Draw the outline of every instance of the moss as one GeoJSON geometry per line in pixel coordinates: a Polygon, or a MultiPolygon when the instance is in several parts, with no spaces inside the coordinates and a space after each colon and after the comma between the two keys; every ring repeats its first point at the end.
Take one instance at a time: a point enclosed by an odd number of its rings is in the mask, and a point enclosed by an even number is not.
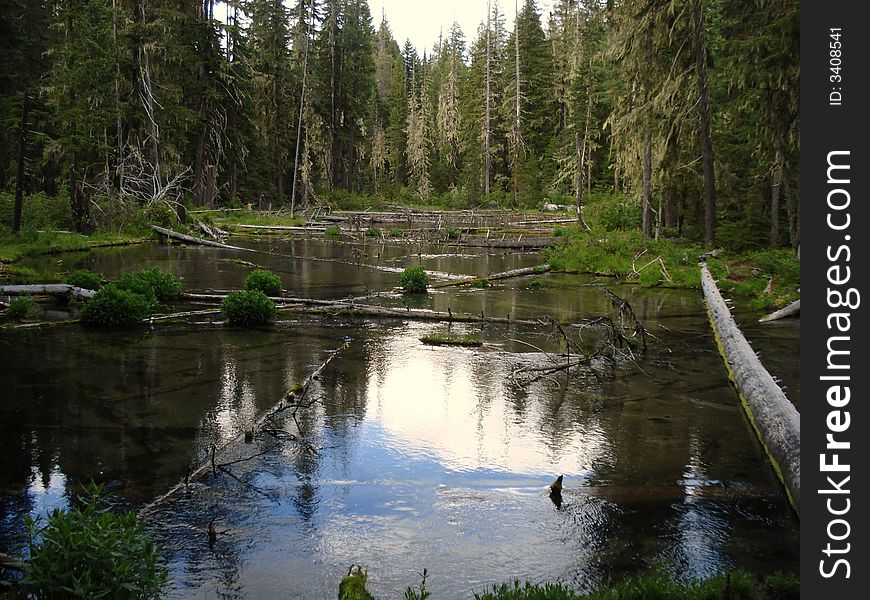
{"type": "Polygon", "coordinates": [[[486,277],[482,277],[471,280],[468,284],[473,287],[482,288],[488,288],[492,286],[492,282],[486,277]]]}
{"type": "Polygon", "coordinates": [[[482,340],[468,336],[463,337],[451,336],[445,336],[434,334],[430,334],[420,338],[420,341],[426,345],[445,346],[478,347],[482,346],[482,340]]]}
{"type": "Polygon", "coordinates": [[[341,231],[339,227],[334,225],[326,227],[324,234],[328,237],[335,238],[341,237],[341,231]]]}
{"type": "Polygon", "coordinates": [[[365,237],[376,238],[381,238],[382,234],[381,230],[377,227],[369,227],[365,232],[365,237]]]}

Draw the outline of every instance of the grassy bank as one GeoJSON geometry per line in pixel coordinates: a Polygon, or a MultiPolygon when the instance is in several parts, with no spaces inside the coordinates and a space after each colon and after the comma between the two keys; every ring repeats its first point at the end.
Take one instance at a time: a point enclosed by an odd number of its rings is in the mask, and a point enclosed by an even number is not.
{"type": "MultiPolygon", "coordinates": [[[[658,286],[684,288],[700,288],[699,258],[706,250],[702,245],[667,239],[652,240],[635,231],[584,231],[575,226],[557,229],[557,235],[561,240],[557,245],[544,251],[545,258],[555,270],[577,273],[588,273],[613,276],[645,286],[658,286]]],[[[767,249],[738,253],[726,251],[707,261],[723,292],[742,295],[752,307],[765,310],[783,307],[799,297],[800,275],[799,263],[791,249],[767,249]]]]}

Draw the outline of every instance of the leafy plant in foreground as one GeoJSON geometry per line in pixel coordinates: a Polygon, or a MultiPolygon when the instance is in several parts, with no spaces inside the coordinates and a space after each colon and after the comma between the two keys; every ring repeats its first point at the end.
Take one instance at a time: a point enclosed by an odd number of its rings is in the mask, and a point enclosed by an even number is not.
{"type": "Polygon", "coordinates": [[[157,598],[168,579],[166,568],[158,549],[145,530],[144,522],[133,512],[115,513],[108,508],[101,488],[93,482],[79,498],[80,507],[66,511],[54,510],[43,527],[41,518],[32,519],[27,516],[25,523],[29,536],[29,559],[23,564],[24,576],[19,585],[31,596],[38,598],[157,598]]]}

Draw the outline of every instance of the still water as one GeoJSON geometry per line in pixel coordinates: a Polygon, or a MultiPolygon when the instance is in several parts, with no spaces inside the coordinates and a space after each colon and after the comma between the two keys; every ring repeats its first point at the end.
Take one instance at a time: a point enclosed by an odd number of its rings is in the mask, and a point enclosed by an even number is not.
{"type": "MultiPolygon", "coordinates": [[[[206,318],[110,333],[65,326],[0,332],[2,395],[0,406],[0,552],[10,552],[22,538],[22,516],[67,506],[71,492],[92,478],[107,484],[126,506],[141,507],[168,490],[217,446],[223,464],[259,455],[226,467],[232,474],[207,475],[156,507],[148,519],[170,565],[172,597],[332,598],[352,562],[368,568],[370,589],[377,597],[398,597],[427,568],[433,597],[468,597],[488,584],[519,578],[536,582],[558,580],[588,591],[611,579],[660,564],[681,578],[704,577],[738,566],[759,573],[798,569],[798,523],[740,408],[711,336],[699,292],[640,288],[588,277],[557,275],[513,279],[487,289],[447,288],[410,300],[394,294],[396,270],[415,263],[444,274],[479,274],[538,264],[539,255],[431,246],[351,246],[304,240],[256,244],[273,255],[151,245],[61,257],[65,269],[82,264],[109,277],[153,264],[183,276],[186,290],[239,288],[252,263],[278,271],[291,295],[329,299],[384,292],[368,302],[529,319],[546,314],[571,323],[613,312],[601,284],[626,297],[655,339],[644,357],[562,371],[520,389],[514,382],[516,370],[549,364],[539,351],[565,351],[549,327],[459,325],[348,317],[316,318],[284,313],[273,327],[251,330],[230,329],[206,318]],[[285,410],[269,426],[295,435],[258,433],[249,445],[238,437],[345,342],[349,341],[308,390],[315,403],[292,418],[285,410]],[[428,347],[418,340],[428,333],[472,334],[485,341],[481,348],[428,347]],[[559,474],[566,476],[563,503],[555,507],[545,488],[559,474]],[[213,517],[220,536],[210,547],[206,528],[213,517]],[[313,261],[289,256],[331,258],[340,262],[313,261]]],[[[752,325],[757,313],[737,313],[762,358],[775,357],[773,368],[793,402],[799,403],[797,360],[798,323],[769,328],[752,325]]],[[[591,344],[594,331],[568,328],[591,344]]]]}

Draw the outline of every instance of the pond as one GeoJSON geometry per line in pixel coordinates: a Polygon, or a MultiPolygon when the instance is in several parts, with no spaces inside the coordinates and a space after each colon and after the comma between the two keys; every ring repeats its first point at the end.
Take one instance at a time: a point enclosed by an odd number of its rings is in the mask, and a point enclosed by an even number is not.
{"type": "MultiPolygon", "coordinates": [[[[741,409],[715,345],[699,292],[643,288],[588,276],[550,275],[509,279],[488,288],[442,288],[412,299],[393,293],[399,269],[414,264],[445,274],[480,274],[539,264],[538,254],[438,246],[339,244],[315,240],[244,242],[272,255],[215,249],[147,245],[62,257],[64,269],[82,265],[110,276],[155,265],[183,276],[186,290],[219,290],[239,287],[253,263],[279,272],[290,295],[327,300],[381,292],[369,303],[523,319],[550,315],[570,324],[614,312],[601,286],[626,298],[654,338],[645,354],[603,365],[585,364],[518,387],[516,373],[548,363],[543,353],[566,350],[550,326],[504,326],[281,314],[274,327],[250,330],[231,329],[205,317],[108,333],[66,326],[0,331],[3,391],[0,481],[0,552],[10,552],[22,538],[22,517],[68,506],[70,493],[92,478],[105,483],[127,506],[139,509],[167,491],[216,447],[228,473],[207,474],[154,507],[147,517],[170,565],[171,597],[243,597],[332,598],[352,562],[369,568],[369,588],[377,597],[398,597],[427,568],[433,597],[467,597],[489,584],[513,580],[562,581],[586,592],[625,574],[660,566],[683,579],[709,576],[737,566],[759,574],[798,570],[799,524],[741,409]],[[258,432],[251,444],[240,443],[240,435],[347,341],[305,396],[316,401],[295,416],[279,412],[270,426],[296,435],[258,432]],[[484,342],[480,348],[428,347],[419,340],[428,333],[472,334],[484,342]],[[549,499],[546,486],[560,473],[566,478],[562,504],[549,499]],[[206,532],[212,518],[220,534],[212,545],[206,532]]],[[[750,326],[759,315],[743,311],[737,315],[764,360],[770,355],[792,401],[799,405],[797,324],[769,328],[750,326]]],[[[594,332],[568,327],[589,342],[594,332]]]]}

